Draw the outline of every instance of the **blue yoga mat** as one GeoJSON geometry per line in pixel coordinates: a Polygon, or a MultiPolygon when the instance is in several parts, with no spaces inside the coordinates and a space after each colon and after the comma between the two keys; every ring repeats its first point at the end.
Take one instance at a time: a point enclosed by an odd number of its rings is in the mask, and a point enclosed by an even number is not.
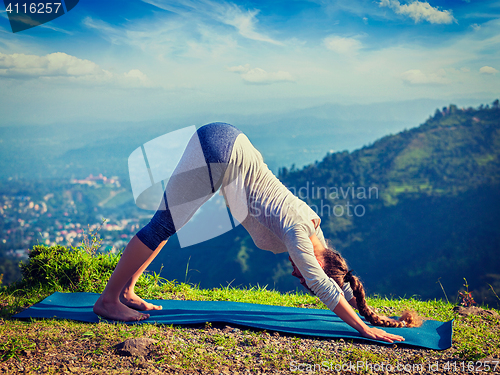
{"type": "MultiPolygon", "coordinates": [[[[356,339],[380,343],[384,342],[364,338],[355,330],[342,321],[339,317],[329,310],[296,308],[246,303],[222,301],[190,301],[168,300],[147,300],[162,306],[164,310],[150,311],[151,317],[147,320],[139,322],[131,322],[126,324],[137,324],[152,323],[181,325],[192,324],[202,324],[206,322],[224,323],[292,334],[303,335],[326,338],[337,338],[356,339]]],[[[57,292],[13,317],[18,318],[51,318],[66,319],[84,322],[95,323],[103,320],[93,313],[92,308],[99,295],[94,293],[61,293],[57,292]]],[[[452,333],[452,321],[442,322],[426,320],[420,328],[383,328],[388,332],[400,335],[405,338],[404,344],[428,349],[443,350],[451,347],[452,333]]]]}

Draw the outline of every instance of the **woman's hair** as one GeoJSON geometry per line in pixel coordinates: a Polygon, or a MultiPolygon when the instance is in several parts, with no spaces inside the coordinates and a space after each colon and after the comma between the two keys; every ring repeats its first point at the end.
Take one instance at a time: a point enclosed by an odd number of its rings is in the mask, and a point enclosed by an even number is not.
{"type": "Polygon", "coordinates": [[[367,305],[365,297],[365,292],[362,284],[358,277],[354,276],[351,271],[348,271],[348,266],[344,259],[337,251],[327,248],[322,254],[324,264],[323,268],[327,276],[331,278],[342,288],[345,283],[349,283],[356,299],[357,308],[361,315],[365,317],[372,325],[387,327],[419,327],[422,323],[422,319],[418,316],[416,312],[407,310],[403,312],[402,316],[397,320],[392,319],[385,316],[379,315],[371,308],[367,305]]]}

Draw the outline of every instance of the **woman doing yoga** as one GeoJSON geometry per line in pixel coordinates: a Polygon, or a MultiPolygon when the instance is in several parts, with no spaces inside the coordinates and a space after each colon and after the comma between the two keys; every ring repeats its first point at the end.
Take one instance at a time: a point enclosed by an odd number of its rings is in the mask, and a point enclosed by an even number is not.
{"type": "Polygon", "coordinates": [[[215,123],[200,127],[191,138],[172,176],[167,183],[160,206],[150,222],[135,235],[126,247],[104,291],[94,306],[94,312],[103,317],[115,320],[130,321],[147,319],[150,315],[139,311],[162,309],[143,300],[134,293],[134,286],[139,277],[159,252],[169,237],[186,224],[202,204],[206,202],[219,188],[234,218],[243,225],[259,248],[277,253],[288,252],[293,268],[292,274],[300,279],[301,284],[319,298],[325,305],[364,337],[390,342],[405,340],[401,336],[388,333],[378,328],[366,325],[354,311],[353,306],[373,325],[389,327],[417,326],[420,321],[415,314],[405,312],[398,321],[377,314],[367,306],[363,287],[358,278],[349,271],[345,261],[337,251],[328,248],[320,227],[320,218],[310,207],[291,193],[270,171],[259,153],[241,131],[229,124],[215,123]]]}

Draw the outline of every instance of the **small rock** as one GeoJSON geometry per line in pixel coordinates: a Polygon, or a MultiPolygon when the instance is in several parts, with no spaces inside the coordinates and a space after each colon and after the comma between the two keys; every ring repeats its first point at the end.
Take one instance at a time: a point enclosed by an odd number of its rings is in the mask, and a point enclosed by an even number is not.
{"type": "Polygon", "coordinates": [[[123,356],[146,356],[150,351],[150,347],[158,341],[153,339],[147,338],[134,338],[132,339],[128,339],[123,342],[114,346],[116,353],[123,356]]]}
{"type": "Polygon", "coordinates": [[[233,328],[229,326],[226,325],[222,330],[225,334],[226,333],[233,331],[233,328]]]}
{"type": "Polygon", "coordinates": [[[498,313],[493,310],[486,310],[479,307],[474,306],[466,307],[461,306],[457,306],[452,309],[461,316],[475,315],[486,316],[490,316],[494,317],[499,318],[500,316],[498,313]]]}

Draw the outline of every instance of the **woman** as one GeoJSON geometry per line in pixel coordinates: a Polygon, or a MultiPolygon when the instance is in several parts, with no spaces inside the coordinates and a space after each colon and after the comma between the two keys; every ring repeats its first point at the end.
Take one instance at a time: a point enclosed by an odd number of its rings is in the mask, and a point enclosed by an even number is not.
{"type": "Polygon", "coordinates": [[[291,193],[270,171],[259,153],[241,131],[229,124],[213,123],[199,128],[189,142],[184,153],[166,187],[160,207],[149,223],[134,236],[126,247],[119,262],[104,291],[94,306],[94,313],[115,320],[130,321],[147,319],[149,314],[137,311],[157,310],[162,308],[146,302],[134,294],[134,286],[139,277],[156,256],[168,239],[192,217],[198,208],[220,188],[233,217],[245,227],[259,248],[277,253],[287,252],[294,268],[293,275],[299,278],[302,285],[313,293],[346,323],[360,332],[364,337],[391,342],[405,340],[401,336],[388,333],[380,329],[368,326],[360,319],[351,306],[355,307],[373,324],[388,326],[415,325],[413,316],[404,316],[404,321],[397,321],[376,315],[366,304],[362,284],[348,270],[344,260],[338,253],[327,248],[320,226],[320,219],[313,210],[291,193]]]}

